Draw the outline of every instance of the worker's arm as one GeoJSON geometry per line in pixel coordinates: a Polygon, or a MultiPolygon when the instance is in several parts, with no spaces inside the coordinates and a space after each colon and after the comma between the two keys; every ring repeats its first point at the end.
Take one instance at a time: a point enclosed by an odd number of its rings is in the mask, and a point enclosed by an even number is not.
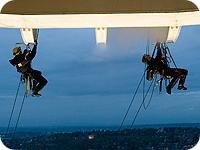
{"type": "Polygon", "coordinates": [[[35,44],[31,52],[32,58],[34,58],[36,54],[37,50],[37,44],[35,44]]]}
{"type": "Polygon", "coordinates": [[[30,61],[31,60],[35,57],[37,50],[37,41],[36,43],[33,47],[30,53],[28,54],[27,59],[28,60],[30,61]]]}
{"type": "Polygon", "coordinates": [[[16,65],[16,61],[14,58],[8,61],[14,66],[16,65]]]}

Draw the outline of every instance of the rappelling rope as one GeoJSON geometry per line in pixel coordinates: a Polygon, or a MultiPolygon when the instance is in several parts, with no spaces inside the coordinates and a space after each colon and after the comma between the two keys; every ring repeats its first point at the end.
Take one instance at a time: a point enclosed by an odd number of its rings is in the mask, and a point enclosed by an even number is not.
{"type": "Polygon", "coordinates": [[[9,118],[9,122],[7,127],[5,136],[7,136],[10,126],[10,125],[12,118],[15,107],[18,95],[20,87],[22,81],[21,80],[21,76],[20,79],[17,90],[16,94],[12,108],[12,110],[9,118]]]}
{"type": "MultiPolygon", "coordinates": [[[[156,75],[154,83],[151,94],[149,100],[147,104],[144,108],[146,111],[149,106],[151,102],[154,92],[156,85],[157,80],[156,82],[157,78],[157,75],[156,75]]],[[[145,102],[145,101],[144,100],[144,102],[145,102]]]]}
{"type": "MultiPolygon", "coordinates": [[[[137,93],[142,82],[143,81],[143,99],[139,109],[134,118],[134,121],[132,123],[131,127],[132,127],[142,106],[143,104],[145,111],[148,108],[152,99],[153,94],[155,87],[156,83],[157,75],[156,76],[152,81],[146,93],[147,94],[144,94],[145,92],[145,77],[147,69],[146,66],[145,66],[143,74],[140,81],[139,82],[139,83],[131,100],[127,110],[124,116],[119,129],[120,131],[124,123],[125,119],[126,119],[131,107],[137,93]],[[150,99],[148,102],[147,106],[145,106],[145,100],[153,83],[154,83],[153,89],[151,94],[150,99]]],[[[149,54],[149,40],[147,43],[146,50],[146,54],[149,54]]],[[[154,56],[157,46],[157,44],[156,44],[154,49],[153,52],[152,57],[154,56]]]]}
{"type": "Polygon", "coordinates": [[[124,116],[120,126],[118,130],[122,130],[121,129],[128,114],[134,100],[136,95],[143,80],[145,75],[146,69],[143,73],[143,74],[136,89],[132,98],[130,102],[127,110],[124,116]]]}
{"type": "MultiPolygon", "coordinates": [[[[169,67],[169,63],[173,62],[173,64],[177,70],[178,68],[175,62],[173,57],[172,56],[170,51],[166,43],[162,43],[162,48],[165,54],[166,60],[168,58],[167,62],[169,67]],[[167,52],[169,55],[169,57],[166,56],[167,52]]],[[[171,79],[165,79],[165,87],[167,87],[167,82],[171,81],[169,80],[171,79]]],[[[160,91],[161,93],[161,88],[160,91]]]]}
{"type": "Polygon", "coordinates": [[[157,47],[159,43],[156,43],[151,57],[153,58],[155,54],[157,47]]]}
{"type": "Polygon", "coordinates": [[[168,52],[168,54],[169,54],[171,59],[173,63],[177,70],[177,68],[178,68],[174,60],[168,47],[166,45],[166,48],[168,52]]]}
{"type": "MultiPolygon", "coordinates": [[[[19,84],[17,90],[13,105],[11,113],[9,120],[9,121],[6,132],[5,137],[7,137],[10,127],[11,121],[13,117],[13,112],[14,112],[17,99],[21,83],[22,83],[22,76],[21,76],[19,84]]],[[[20,109],[17,119],[17,121],[15,125],[13,133],[11,137],[14,138],[16,131],[19,121],[22,111],[24,103],[26,96],[26,90],[24,94],[24,95],[20,109]]]]}
{"type": "Polygon", "coordinates": [[[24,103],[26,97],[26,93],[25,91],[24,95],[21,106],[20,111],[18,115],[17,121],[15,125],[15,128],[14,129],[12,138],[14,138],[16,131],[19,121],[21,114],[24,103]]]}
{"type": "MultiPolygon", "coordinates": [[[[155,76],[150,85],[145,95],[145,77],[146,71],[147,69],[145,65],[144,72],[140,81],[136,89],[132,99],[125,114],[120,126],[119,130],[121,129],[127,116],[129,112],[136,95],[141,84],[142,80],[144,80],[143,83],[143,98],[142,102],[139,107],[136,113],[135,114],[134,118],[131,124],[130,128],[132,128],[137,118],[142,107],[143,106],[146,111],[149,106],[151,102],[153,95],[157,80],[157,75],[155,76]],[[153,86],[149,101],[148,101],[147,105],[145,105],[145,101],[148,94],[152,86],[153,83],[153,86]]],[[[167,51],[169,55],[171,60],[172,60],[175,67],[177,68],[177,66],[171,54],[169,49],[166,44],[167,43],[163,43],[163,46],[165,54],[166,55],[167,51]]],[[[157,49],[158,45],[158,44],[162,44],[160,43],[156,43],[156,44],[153,51],[152,56],[153,57],[154,57],[156,49],[157,49]]],[[[146,47],[146,54],[148,53],[148,49],[146,47]]]]}
{"type": "MultiPolygon", "coordinates": [[[[145,87],[146,83],[145,80],[146,82],[145,78],[146,74],[145,70],[147,70],[147,65],[145,62],[144,70],[145,74],[143,78],[144,78],[143,81],[143,106],[145,110],[145,102],[144,101],[145,97],[144,99],[145,95],[145,89],[146,85],[145,87]]],[[[149,44],[150,42],[148,37],[146,47],[146,54],[149,55],[149,44]]]]}
{"type": "MultiPolygon", "coordinates": [[[[142,102],[136,113],[134,118],[131,124],[130,129],[132,128],[134,124],[141,109],[143,104],[143,100],[142,102]]],[[[154,88],[156,83],[157,75],[154,79],[154,81],[153,79],[149,87],[145,96],[145,100],[146,99],[146,95],[147,96],[150,89],[153,83],[154,83],[154,86],[152,91],[154,91],[154,88]]],[[[150,100],[152,98],[153,94],[153,92],[152,92],[150,100]]]]}

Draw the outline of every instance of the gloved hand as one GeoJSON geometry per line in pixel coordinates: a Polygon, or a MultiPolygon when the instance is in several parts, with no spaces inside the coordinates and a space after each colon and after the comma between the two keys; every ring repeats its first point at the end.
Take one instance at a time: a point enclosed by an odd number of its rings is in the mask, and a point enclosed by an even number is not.
{"type": "Polygon", "coordinates": [[[34,44],[37,45],[38,44],[37,39],[35,42],[34,40],[34,44]]]}

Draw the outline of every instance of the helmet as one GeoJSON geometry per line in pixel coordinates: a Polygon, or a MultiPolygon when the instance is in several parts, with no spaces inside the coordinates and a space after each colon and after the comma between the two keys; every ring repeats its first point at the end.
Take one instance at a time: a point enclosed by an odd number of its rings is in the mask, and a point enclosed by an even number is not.
{"type": "Polygon", "coordinates": [[[144,54],[142,58],[142,62],[144,63],[148,63],[147,64],[151,61],[151,56],[146,54],[144,54]]]}
{"type": "Polygon", "coordinates": [[[15,55],[21,52],[21,48],[19,47],[15,47],[13,50],[13,55],[15,55]]]}

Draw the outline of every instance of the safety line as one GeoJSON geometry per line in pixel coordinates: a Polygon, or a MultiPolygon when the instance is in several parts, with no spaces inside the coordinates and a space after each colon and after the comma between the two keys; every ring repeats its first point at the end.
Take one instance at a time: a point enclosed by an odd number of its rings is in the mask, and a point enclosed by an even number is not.
{"type": "MultiPolygon", "coordinates": [[[[143,102],[143,100],[138,110],[137,111],[135,116],[131,124],[130,129],[132,128],[139,113],[141,108],[142,108],[143,102]]],[[[153,80],[152,81],[149,87],[145,96],[145,100],[146,99],[146,95],[147,96],[150,89],[153,83],[155,84],[156,80],[156,78],[153,80]]]]}
{"type": "Polygon", "coordinates": [[[172,59],[173,63],[177,70],[177,66],[174,60],[168,47],[166,47],[167,50],[169,54],[171,59],[172,59]]]}
{"type": "MultiPolygon", "coordinates": [[[[156,85],[157,75],[156,75],[153,87],[149,100],[146,106],[145,105],[145,109],[146,111],[149,106],[151,102],[154,92],[156,85]]],[[[144,102],[145,102],[145,101],[144,100],[144,102]]]]}
{"type": "Polygon", "coordinates": [[[7,127],[5,136],[7,136],[10,126],[10,125],[12,118],[15,107],[18,95],[21,83],[21,76],[20,79],[17,90],[16,94],[13,105],[12,110],[10,115],[9,122],[7,127]]]}
{"type": "MultiPolygon", "coordinates": [[[[146,71],[145,73],[143,83],[143,99],[144,101],[145,93],[145,89],[146,81],[145,83],[146,79],[145,81],[146,71]]],[[[146,53],[148,56],[150,52],[149,51],[149,45],[150,41],[148,37],[146,47],[146,53]]],[[[147,65],[145,62],[144,71],[147,70],[147,65]]],[[[143,106],[145,110],[145,103],[143,100],[143,106]]]]}
{"type": "Polygon", "coordinates": [[[20,111],[18,115],[17,121],[15,126],[12,138],[14,138],[16,131],[19,121],[21,114],[24,103],[26,97],[26,93],[25,91],[24,95],[21,106],[20,111]]]}
{"type": "MultiPolygon", "coordinates": [[[[143,90],[142,94],[143,98],[143,106],[145,109],[145,101],[144,103],[145,95],[145,89],[146,85],[145,87],[146,83],[146,81],[145,83],[146,79],[145,81],[146,71],[145,74],[143,78],[144,78],[143,81],[143,90]]],[[[148,69],[147,68],[145,63],[145,67],[144,70],[148,69]]]]}
{"type": "Polygon", "coordinates": [[[118,130],[121,130],[122,127],[126,118],[131,107],[136,95],[139,88],[143,80],[143,78],[145,74],[146,70],[145,70],[141,78],[141,80],[140,80],[138,85],[132,98],[129,105],[127,110],[124,116],[120,126],[118,130]]]}

